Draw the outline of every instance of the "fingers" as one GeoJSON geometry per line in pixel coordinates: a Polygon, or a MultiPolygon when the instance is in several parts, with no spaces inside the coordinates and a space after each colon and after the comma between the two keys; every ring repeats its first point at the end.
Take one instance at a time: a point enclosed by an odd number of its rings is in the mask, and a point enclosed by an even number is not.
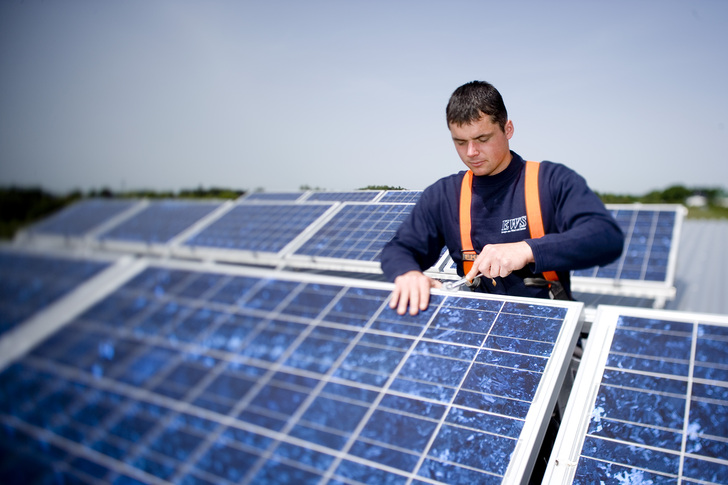
{"type": "Polygon", "coordinates": [[[413,301],[410,305],[410,314],[415,315],[418,313],[417,308],[420,311],[426,311],[429,304],[430,290],[432,286],[430,278],[425,277],[418,279],[418,283],[417,300],[419,305],[416,308],[413,301]]]}
{"type": "Polygon", "coordinates": [[[404,315],[409,310],[410,315],[416,315],[421,311],[426,310],[429,304],[430,290],[431,287],[437,287],[437,283],[420,272],[412,271],[399,276],[395,280],[395,288],[392,293],[391,299],[389,304],[390,308],[395,309],[399,315],[404,315]]]}
{"type": "Polygon", "coordinates": [[[489,254],[484,256],[482,261],[475,261],[472,272],[474,278],[479,273],[480,273],[489,278],[504,277],[508,276],[512,271],[512,266],[509,261],[501,259],[498,254],[489,254]]]}
{"type": "Polygon", "coordinates": [[[472,280],[479,272],[489,278],[506,277],[515,271],[525,267],[528,263],[533,261],[533,255],[531,249],[525,241],[514,243],[510,243],[486,245],[476,259],[471,270],[466,277],[472,280]]]}
{"type": "Polygon", "coordinates": [[[411,276],[406,280],[406,284],[401,292],[397,307],[398,314],[403,315],[407,312],[408,305],[410,315],[417,315],[419,311],[423,311],[427,309],[429,302],[429,295],[430,283],[429,279],[420,273],[419,275],[411,276]]]}
{"type": "MultiPolygon", "coordinates": [[[[412,315],[416,315],[419,311],[421,304],[421,299],[418,286],[414,286],[409,288],[409,313],[412,315]]],[[[402,315],[406,313],[407,309],[407,305],[406,302],[400,301],[397,310],[398,314],[402,315]]]]}
{"type": "Polygon", "coordinates": [[[399,285],[395,285],[395,287],[393,291],[390,299],[389,306],[391,309],[395,309],[399,306],[398,305],[401,295],[401,289],[399,285]]]}
{"type": "Polygon", "coordinates": [[[480,270],[480,266],[478,265],[478,261],[477,258],[472,267],[472,269],[464,276],[468,279],[467,280],[472,282],[475,277],[481,272],[480,270]]]}

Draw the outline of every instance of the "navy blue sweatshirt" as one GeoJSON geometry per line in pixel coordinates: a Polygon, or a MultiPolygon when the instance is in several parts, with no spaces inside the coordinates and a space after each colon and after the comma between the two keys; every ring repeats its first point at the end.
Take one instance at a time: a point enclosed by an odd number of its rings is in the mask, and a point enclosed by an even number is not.
{"type": "MultiPolygon", "coordinates": [[[[494,289],[489,282],[481,284],[480,291],[521,296],[548,298],[548,288],[526,286],[522,279],[539,275],[544,271],[556,271],[568,295],[571,295],[569,271],[607,264],[617,259],[623,250],[624,237],[617,223],[598,197],[591,191],[582,177],[566,166],[546,161],[541,163],[539,174],[539,192],[545,236],[531,240],[527,224],[524,189],[525,161],[512,151],[513,159],[503,172],[490,176],[473,177],[471,214],[473,247],[479,251],[487,244],[507,243],[526,240],[533,252],[535,263],[504,278],[496,278],[497,285],[494,289]]],[[[463,276],[459,227],[459,201],[462,181],[465,170],[439,180],[424,190],[417,204],[382,252],[381,267],[386,277],[392,281],[398,276],[412,270],[425,271],[438,261],[443,247],[447,247],[457,266],[458,275],[463,276]]]]}

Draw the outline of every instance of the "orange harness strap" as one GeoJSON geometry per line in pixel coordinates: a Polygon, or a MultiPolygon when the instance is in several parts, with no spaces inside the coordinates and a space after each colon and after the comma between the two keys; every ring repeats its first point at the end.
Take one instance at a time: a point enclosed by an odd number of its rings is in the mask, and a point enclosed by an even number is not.
{"type": "Polygon", "coordinates": [[[471,236],[471,208],[473,172],[468,170],[462,180],[459,210],[460,231],[464,272],[466,276],[472,268],[474,260],[477,255],[473,247],[471,236]]]}
{"type": "MultiPolygon", "coordinates": [[[[473,175],[472,171],[468,170],[462,180],[459,210],[459,217],[463,264],[465,274],[469,274],[478,253],[474,250],[471,238],[471,217],[472,183],[473,175]]],[[[540,205],[538,182],[539,162],[527,161],[525,176],[525,197],[527,218],[531,239],[543,237],[544,231],[540,205]]],[[[547,281],[558,281],[558,277],[555,271],[547,271],[542,274],[547,281]]]]}
{"type": "MultiPolygon", "coordinates": [[[[538,180],[538,176],[540,163],[535,161],[526,161],[525,178],[525,199],[527,220],[531,238],[536,239],[545,235],[540,204],[540,198],[538,180]]],[[[558,277],[555,271],[546,271],[542,274],[547,281],[558,281],[558,277]]]]}

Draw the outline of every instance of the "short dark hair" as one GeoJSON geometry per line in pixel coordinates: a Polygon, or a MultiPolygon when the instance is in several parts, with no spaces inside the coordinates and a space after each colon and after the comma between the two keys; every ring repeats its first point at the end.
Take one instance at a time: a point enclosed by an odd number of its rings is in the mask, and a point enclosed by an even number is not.
{"type": "Polygon", "coordinates": [[[477,121],[484,115],[490,116],[493,123],[497,123],[504,132],[508,119],[507,110],[500,94],[494,86],[484,81],[472,81],[457,88],[451,96],[446,109],[446,116],[448,127],[452,124],[463,125],[477,121]]]}

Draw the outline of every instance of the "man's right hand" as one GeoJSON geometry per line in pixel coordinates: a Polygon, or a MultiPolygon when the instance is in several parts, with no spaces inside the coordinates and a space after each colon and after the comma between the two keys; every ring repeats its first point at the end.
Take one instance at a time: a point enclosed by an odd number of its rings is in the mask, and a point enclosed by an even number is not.
{"type": "Polygon", "coordinates": [[[438,281],[425,276],[422,272],[413,270],[399,276],[394,281],[395,285],[389,305],[391,309],[396,309],[398,314],[403,315],[407,312],[408,306],[410,315],[417,315],[419,311],[423,311],[427,309],[429,302],[431,288],[439,288],[443,285],[438,281]]]}

